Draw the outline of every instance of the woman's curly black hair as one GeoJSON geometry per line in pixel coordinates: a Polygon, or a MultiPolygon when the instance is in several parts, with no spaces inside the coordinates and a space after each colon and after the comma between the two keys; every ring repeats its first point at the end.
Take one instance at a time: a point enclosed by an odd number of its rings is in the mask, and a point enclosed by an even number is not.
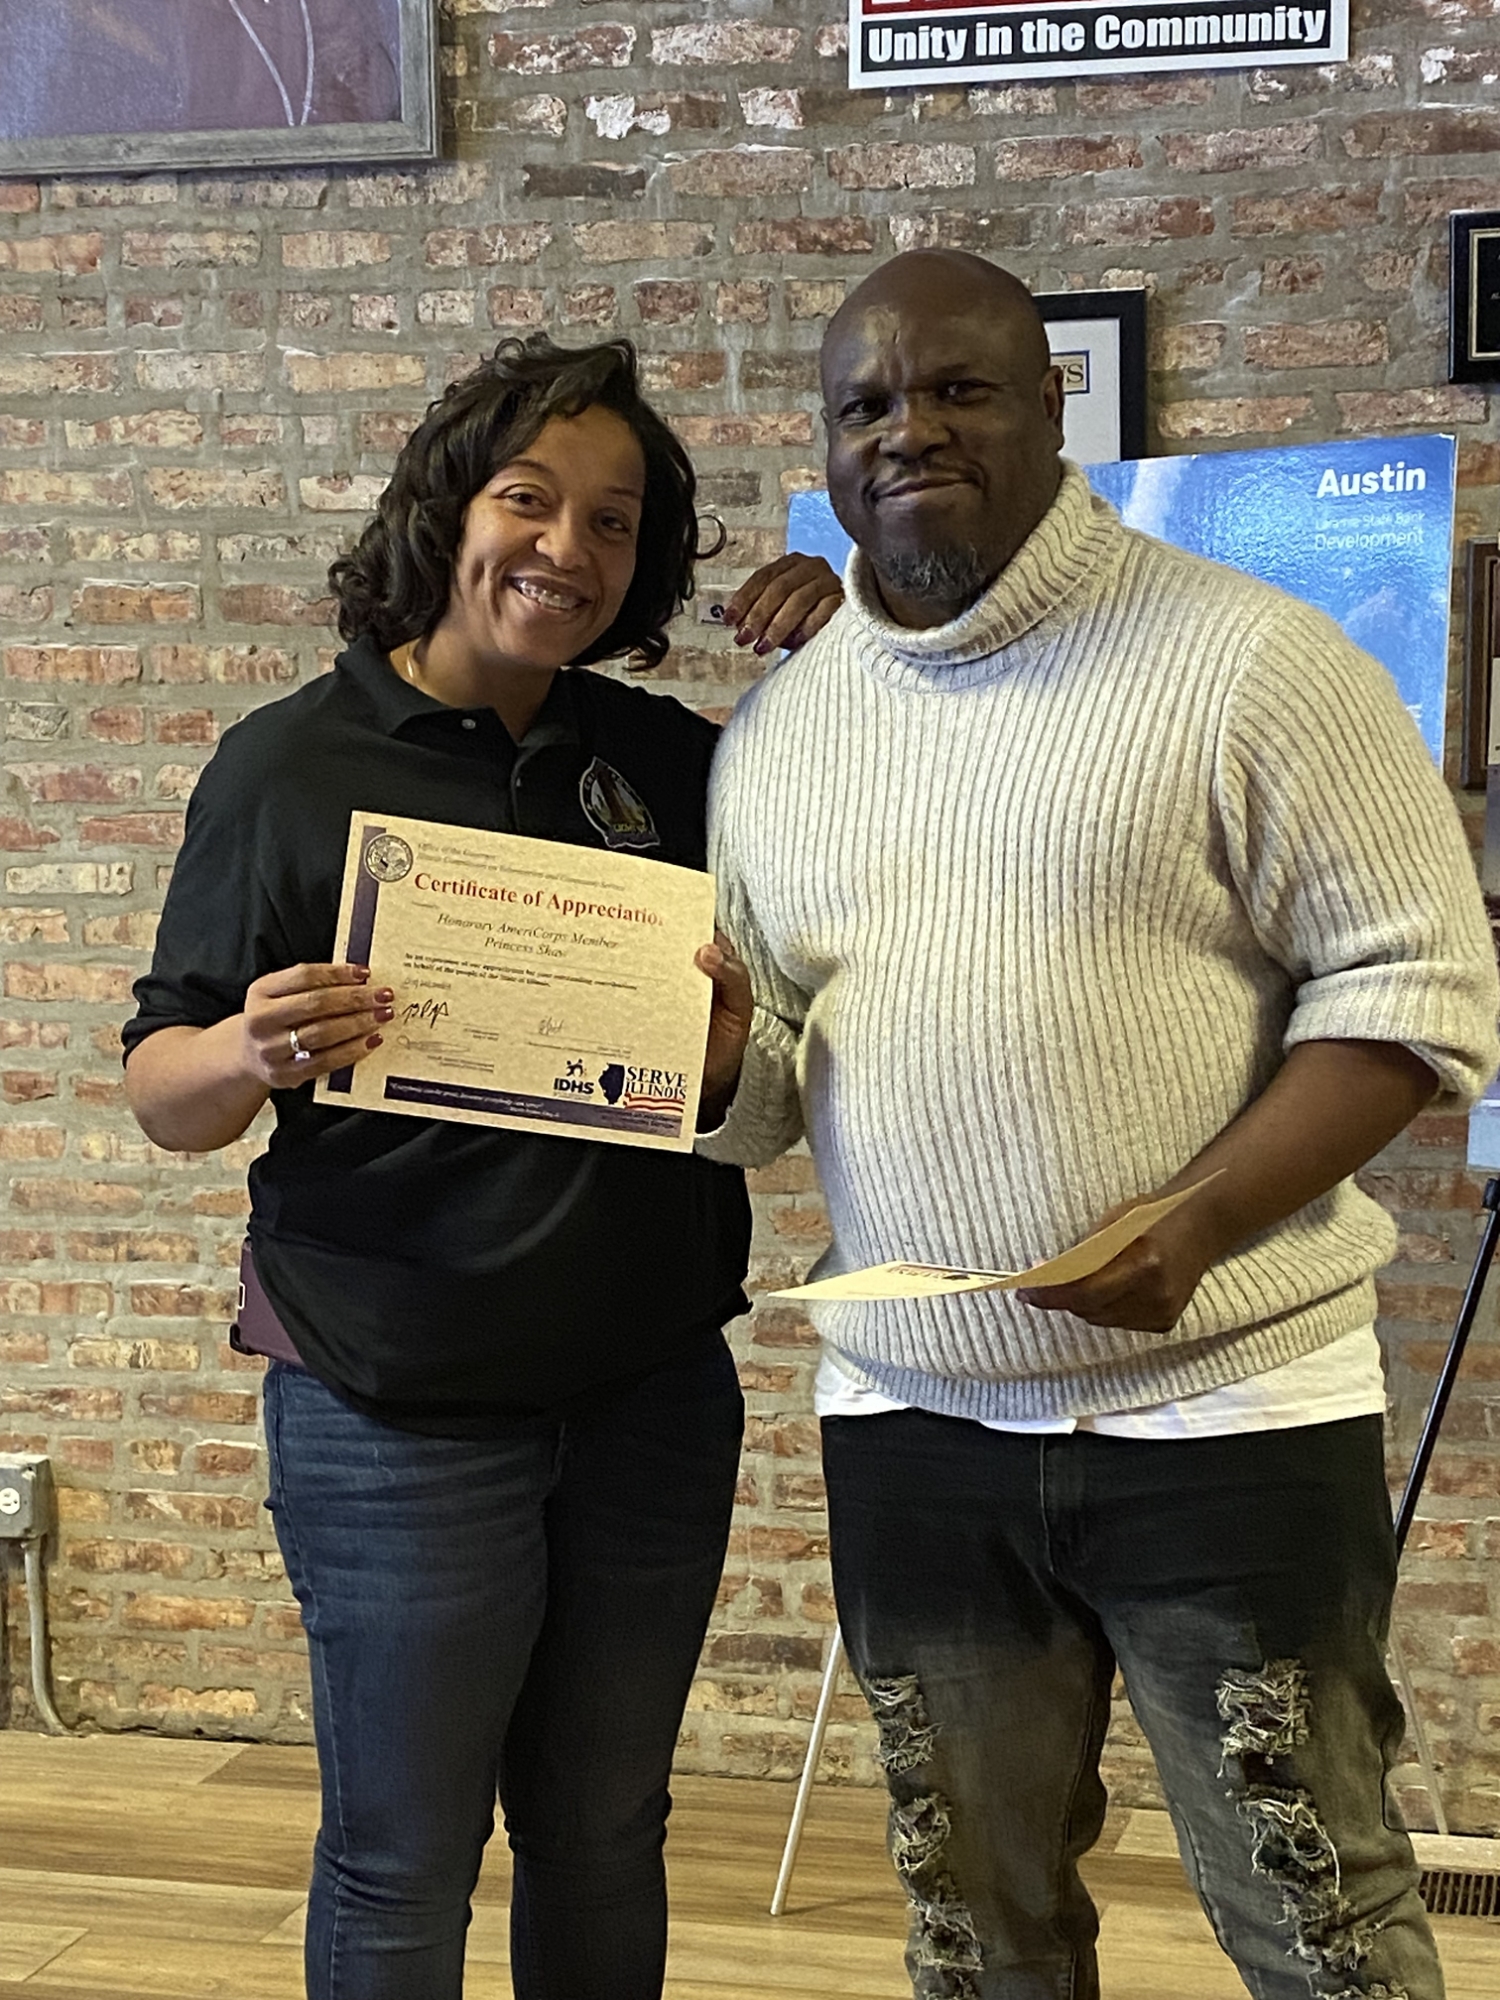
{"type": "Polygon", "coordinates": [[[628,424],[640,444],[645,463],[645,488],[633,578],[615,622],[578,658],[581,664],[632,652],[653,667],[669,650],[665,627],[693,592],[693,563],[713,550],[699,549],[694,470],[680,443],[641,395],[634,344],[623,338],[581,349],[566,349],[539,334],[502,341],[491,358],[435,402],[399,454],[392,477],[354,551],[332,563],[328,578],[339,603],[338,630],[348,641],[367,634],[385,651],[430,633],[449,607],[454,562],[468,504],[501,467],[529,448],[548,421],[600,406],[615,412],[628,424]]]}

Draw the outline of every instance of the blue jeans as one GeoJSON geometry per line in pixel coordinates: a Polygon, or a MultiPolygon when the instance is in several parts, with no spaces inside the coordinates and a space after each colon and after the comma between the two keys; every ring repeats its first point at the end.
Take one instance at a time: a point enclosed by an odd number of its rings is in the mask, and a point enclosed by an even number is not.
{"type": "Polygon", "coordinates": [[[671,1756],[721,1570],[738,1463],[743,1403],[729,1350],[718,1338],[687,1360],[658,1370],[573,1416],[517,1420],[501,1438],[473,1442],[413,1435],[353,1413],[308,1372],[276,1363],[265,1378],[271,1512],[308,1635],[323,1804],[310,1897],[306,1960],[310,2000],[459,2000],[470,1900],[499,1795],[514,1856],[512,1975],[517,2000],[658,2000],[667,1944],[663,1852],[671,1756]]]}
{"type": "Polygon", "coordinates": [[[1154,1754],[1188,1873],[1221,1942],[1255,1999],[1441,2000],[1443,1986],[1410,1847],[1386,1781],[1404,1726],[1383,1662],[1396,1561],[1378,1417],[1229,1437],[1175,1441],[997,1433],[963,1420],[906,1411],[823,1423],[836,1596],[851,1659],[876,1716],[891,1799],[891,1850],[912,1909],[907,1964],[915,1994],[959,2000],[1097,2000],[1096,1915],[1076,1865],[1101,1832],[1106,1797],[1098,1772],[1116,1663],[1154,1754]]]}

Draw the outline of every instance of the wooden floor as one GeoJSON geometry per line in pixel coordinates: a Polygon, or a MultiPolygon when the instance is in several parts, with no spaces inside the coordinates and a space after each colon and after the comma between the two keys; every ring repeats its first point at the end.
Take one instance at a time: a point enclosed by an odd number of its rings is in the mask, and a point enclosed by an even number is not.
{"type": "MultiPolygon", "coordinates": [[[[303,1890],[317,1803],[311,1751],[123,1736],[59,1740],[0,1731],[0,1994],[56,2000],[299,2000],[303,1890]]],[[[792,1795],[790,1786],[737,1780],[680,1778],[669,1850],[674,1896],[668,2000],[910,2000],[900,1961],[905,1915],[882,1851],[883,1803],[871,1792],[828,1788],[816,1792],[786,1916],[767,1915],[792,1795]]],[[[1118,1812],[1088,1870],[1103,1913],[1102,1952],[1106,2000],[1244,2000],[1244,1990],[1215,1945],[1183,1881],[1162,1814],[1118,1812]]],[[[495,1843],[481,1885],[470,1942],[466,2000],[508,2000],[505,1850],[495,1843]]],[[[1500,1991],[1500,1925],[1467,1919],[1440,1922],[1451,2000],[1493,2000],[1500,1991]]]]}

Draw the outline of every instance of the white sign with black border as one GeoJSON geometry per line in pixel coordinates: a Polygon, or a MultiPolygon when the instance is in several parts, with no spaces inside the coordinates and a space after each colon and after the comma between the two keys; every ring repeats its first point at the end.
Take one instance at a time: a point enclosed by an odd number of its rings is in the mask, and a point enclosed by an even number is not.
{"type": "Polygon", "coordinates": [[[1019,0],[977,6],[962,0],[850,0],[849,81],[852,89],[1111,74],[1259,67],[1346,60],[1348,52],[1348,0],[1317,0],[1317,4],[1246,6],[1242,0],[1075,0],[1059,7],[1019,0]]]}

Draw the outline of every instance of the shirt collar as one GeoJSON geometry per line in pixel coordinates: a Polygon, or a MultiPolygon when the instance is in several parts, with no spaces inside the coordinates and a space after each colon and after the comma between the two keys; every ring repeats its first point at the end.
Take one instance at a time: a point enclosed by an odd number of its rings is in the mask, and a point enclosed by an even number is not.
{"type": "MultiPolygon", "coordinates": [[[[390,658],[369,635],[362,635],[336,657],[334,668],[359,689],[384,733],[396,736],[414,723],[431,721],[435,717],[487,716],[494,721],[493,711],[486,708],[460,710],[439,702],[392,669],[390,658]]],[[[555,676],[545,699],[528,730],[522,747],[528,750],[580,741],[580,731],[573,673],[565,668],[555,676]]]]}

